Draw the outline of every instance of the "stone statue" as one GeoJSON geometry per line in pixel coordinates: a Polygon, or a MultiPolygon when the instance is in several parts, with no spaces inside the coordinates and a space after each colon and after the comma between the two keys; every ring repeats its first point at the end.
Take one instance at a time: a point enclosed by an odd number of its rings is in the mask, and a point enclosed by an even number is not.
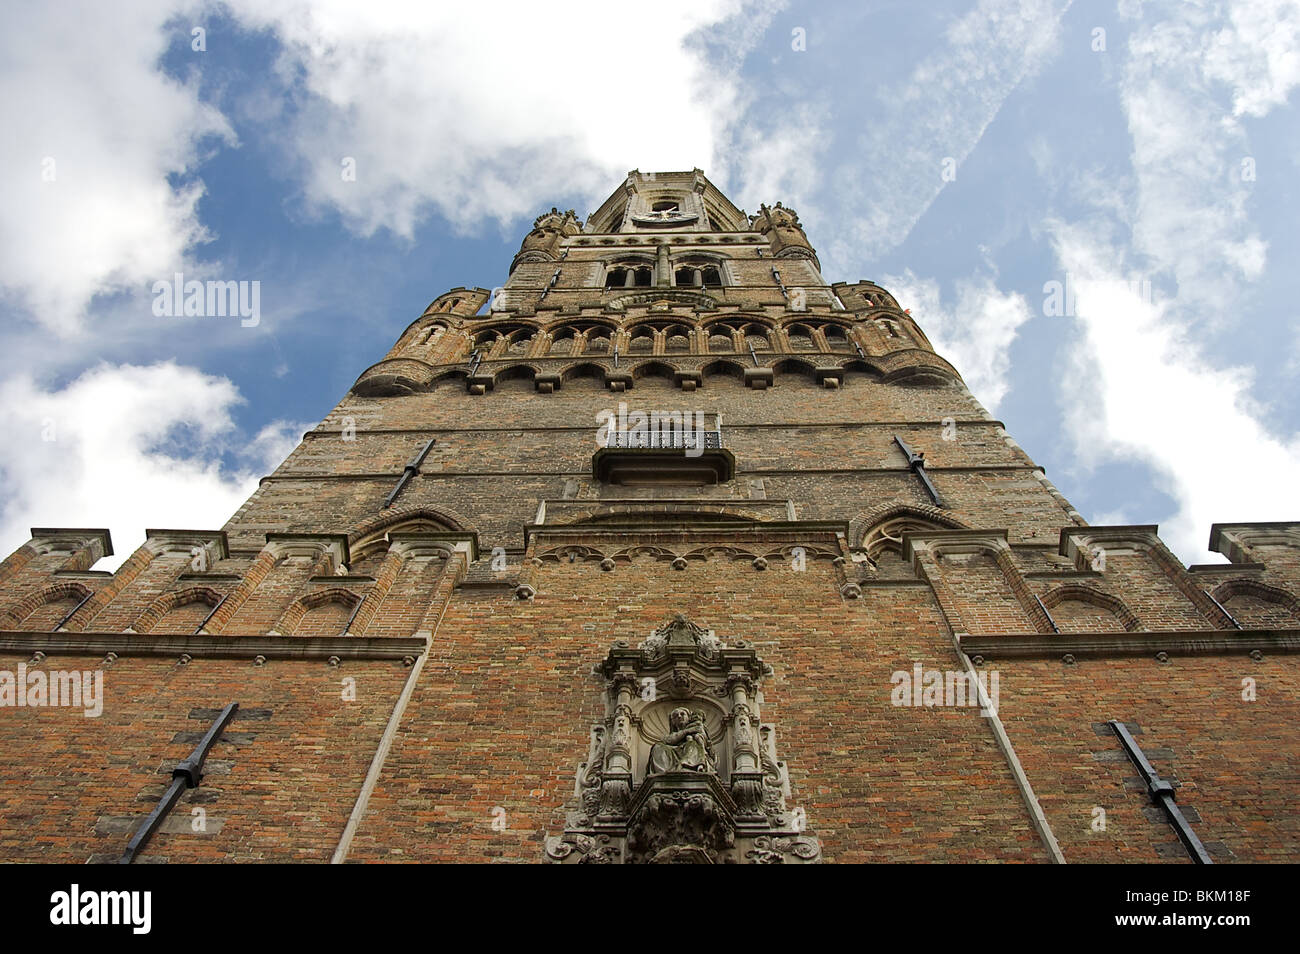
{"type": "Polygon", "coordinates": [[[693,771],[716,774],[716,764],[703,717],[699,712],[679,706],[670,713],[669,722],[671,731],[665,735],[664,739],[651,747],[647,769],[647,776],[676,771],[693,771]]]}

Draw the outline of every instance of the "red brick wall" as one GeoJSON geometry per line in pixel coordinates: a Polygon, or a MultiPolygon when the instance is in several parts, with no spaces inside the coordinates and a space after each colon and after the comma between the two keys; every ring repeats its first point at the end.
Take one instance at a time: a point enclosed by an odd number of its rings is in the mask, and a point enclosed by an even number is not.
{"type": "Polygon", "coordinates": [[[1222,843],[1232,854],[1215,853],[1216,862],[1296,861],[1300,854],[1300,814],[1295,811],[1300,744],[1294,729],[1300,719],[1300,697],[1294,656],[1267,656],[1260,662],[1241,656],[1174,657],[1164,665],[1152,658],[1083,660],[1072,666],[1056,661],[986,663],[1000,669],[1000,714],[1068,861],[1093,863],[1188,861],[1171,827],[1157,812],[1148,818],[1151,801],[1111,730],[1094,731],[1094,725],[1116,719],[1142,728],[1135,738],[1162,777],[1178,781],[1177,802],[1203,843],[1222,843]],[[1093,809],[1106,809],[1107,831],[1092,831],[1093,809]],[[1243,678],[1256,679],[1256,701],[1242,701],[1243,678]]]}
{"type": "MultiPolygon", "coordinates": [[[[82,862],[99,853],[118,855],[170,781],[170,770],[195,747],[196,738],[177,739],[178,733],[204,733],[213,717],[191,718],[191,712],[239,702],[247,718],[236,718],[221,742],[211,751],[208,776],[200,787],[184,795],[171,814],[190,822],[193,807],[204,808],[211,833],[157,833],[143,853],[171,861],[329,861],[408,671],[396,662],[343,663],[271,661],[261,668],[246,661],[199,659],[180,667],[173,658],[123,657],[104,671],[104,708],[100,718],[86,718],[81,710],[62,708],[0,708],[0,857],[7,861],[82,862]],[[342,700],[342,679],[355,678],[356,702],[342,700]]],[[[40,668],[95,670],[101,658],[51,656],[40,668]]],[[[15,671],[24,658],[3,656],[0,669],[15,671]]]]}
{"type": "Polygon", "coordinates": [[[763,721],[776,724],[779,757],[788,764],[794,796],[832,861],[1045,860],[1002,756],[977,710],[895,707],[890,702],[891,674],[920,662],[927,668],[952,669],[958,664],[925,588],[868,588],[860,602],[841,601],[829,563],[810,560],[803,574],[781,564],[759,573],[747,561],[714,558],[675,572],[667,562],[641,561],[603,573],[594,562],[548,563],[532,578],[539,591],[532,603],[506,600],[502,591],[461,592],[449,608],[352,852],[351,860],[540,860],[544,835],[561,833],[578,763],[586,759],[590,725],[604,717],[603,681],[590,672],[616,638],[639,642],[679,610],[723,640],[748,639],[776,672],[763,683],[763,721]],[[509,830],[493,831],[493,809],[506,810],[509,830]]]}

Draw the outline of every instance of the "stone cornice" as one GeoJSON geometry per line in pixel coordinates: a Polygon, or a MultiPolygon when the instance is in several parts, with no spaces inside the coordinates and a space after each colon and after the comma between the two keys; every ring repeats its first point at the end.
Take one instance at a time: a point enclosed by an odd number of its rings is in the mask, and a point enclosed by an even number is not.
{"type": "Polygon", "coordinates": [[[31,528],[31,543],[39,549],[43,547],[51,548],[54,543],[62,542],[74,548],[84,546],[92,542],[98,542],[102,549],[99,558],[114,555],[109,529],[99,528],[31,528]]]}
{"type": "Polygon", "coordinates": [[[530,524],[525,527],[525,538],[553,536],[564,537],[626,536],[639,533],[659,535],[714,536],[721,532],[741,539],[746,535],[763,536],[767,535],[798,536],[847,534],[848,522],[831,520],[805,521],[690,521],[674,520],[675,513],[628,514],[631,519],[625,521],[605,520],[595,523],[568,525],[530,524]]]}
{"type": "Polygon", "coordinates": [[[29,654],[39,651],[48,655],[102,656],[110,652],[120,656],[150,656],[237,659],[250,661],[259,656],[269,659],[327,659],[333,655],[343,659],[397,660],[424,653],[425,639],[413,637],[373,637],[355,636],[299,637],[260,635],[176,635],[80,632],[76,633],[51,633],[0,631],[0,653],[29,654]]]}
{"type": "Polygon", "coordinates": [[[146,540],[144,545],[156,553],[173,552],[191,553],[194,548],[210,548],[213,562],[229,557],[227,534],[220,530],[169,529],[146,529],[146,540]]]}
{"type": "Polygon", "coordinates": [[[1182,655],[1244,655],[1253,651],[1280,653],[1300,653],[1300,629],[1273,630],[1225,630],[1064,634],[1029,634],[982,636],[961,635],[960,647],[969,657],[981,656],[987,659],[1042,658],[1059,658],[1066,654],[1079,658],[1103,658],[1152,656],[1163,651],[1173,658],[1182,655]]]}
{"type": "Polygon", "coordinates": [[[1212,524],[1208,548],[1212,551],[1224,554],[1233,564],[1248,564],[1252,562],[1250,548],[1255,545],[1284,545],[1300,547],[1300,522],[1286,521],[1282,522],[1218,523],[1212,524]]]}

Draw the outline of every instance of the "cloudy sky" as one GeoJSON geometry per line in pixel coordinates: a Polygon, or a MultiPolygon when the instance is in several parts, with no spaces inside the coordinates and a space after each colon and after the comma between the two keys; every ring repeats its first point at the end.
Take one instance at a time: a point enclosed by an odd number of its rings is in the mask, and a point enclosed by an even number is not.
{"type": "Polygon", "coordinates": [[[1160,523],[1163,537],[1188,563],[1222,559],[1204,551],[1212,521],[1300,519],[1300,238],[1299,1],[848,0],[844,2],[426,3],[286,1],[51,3],[9,5],[0,51],[0,435],[0,557],[24,543],[32,526],[110,526],[119,560],[142,542],[145,527],[218,527],[435,295],[455,285],[497,286],[533,217],[551,207],[593,210],[628,171],[701,168],[743,208],[780,200],[798,209],[830,280],[874,279],[896,293],[980,397],[1092,523],[1160,523]],[[155,285],[174,277],[260,282],[259,321],[157,315],[155,285]]]}

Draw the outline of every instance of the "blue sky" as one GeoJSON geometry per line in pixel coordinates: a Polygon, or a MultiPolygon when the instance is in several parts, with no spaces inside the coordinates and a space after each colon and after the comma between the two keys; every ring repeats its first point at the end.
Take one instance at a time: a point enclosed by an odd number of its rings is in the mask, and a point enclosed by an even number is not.
{"type": "Polygon", "coordinates": [[[435,296],[454,285],[497,286],[533,217],[551,207],[593,210],[629,170],[702,169],[744,209],[780,200],[798,210],[830,281],[869,278],[889,288],[1057,485],[1092,523],[1160,523],[1163,537],[1187,562],[1203,562],[1211,521],[1300,519],[1298,212],[1300,208],[1300,3],[1271,0],[1072,3],[1061,0],[807,3],[707,2],[644,4],[344,4],[282,0],[107,4],[55,2],[14,8],[0,46],[0,111],[8,134],[0,150],[0,437],[0,552],[12,552],[35,526],[110,526],[120,559],[142,541],[145,527],[217,527],[435,296]],[[260,320],[155,316],[153,286],[174,276],[260,283],[260,320]],[[1068,315],[1046,306],[1053,281],[1076,291],[1068,315]]]}

